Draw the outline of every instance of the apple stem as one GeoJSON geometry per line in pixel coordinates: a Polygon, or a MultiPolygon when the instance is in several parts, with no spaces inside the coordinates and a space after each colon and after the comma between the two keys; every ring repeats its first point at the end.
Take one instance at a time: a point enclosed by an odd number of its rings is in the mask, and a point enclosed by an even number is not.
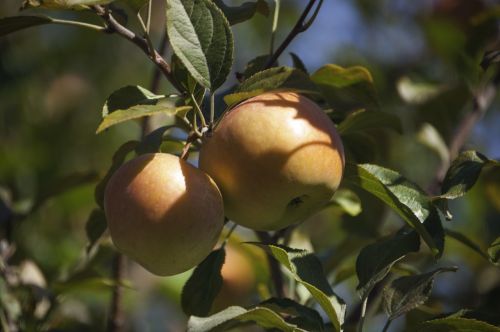
{"type": "Polygon", "coordinates": [[[238,225],[234,223],[231,227],[226,235],[224,240],[222,244],[221,243],[221,248],[224,248],[233,232],[237,226],[238,225]]]}
{"type": "Polygon", "coordinates": [[[213,126],[215,117],[215,94],[216,93],[212,92],[210,94],[210,123],[209,121],[210,130],[213,126]]]}
{"type": "MultiPolygon", "coordinates": [[[[197,114],[200,118],[202,128],[206,128],[207,126],[207,124],[205,118],[201,109],[198,103],[193,94],[194,93],[190,93],[190,96],[193,103],[195,107],[196,112],[195,115],[197,114]]],[[[196,131],[198,130],[196,121],[194,121],[193,125],[193,129],[196,131]]]]}

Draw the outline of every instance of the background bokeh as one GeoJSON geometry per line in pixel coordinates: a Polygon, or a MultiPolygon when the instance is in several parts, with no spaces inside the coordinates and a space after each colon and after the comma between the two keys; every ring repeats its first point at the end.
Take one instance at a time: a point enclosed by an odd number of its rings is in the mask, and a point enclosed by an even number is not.
{"type": "MultiPolygon", "coordinates": [[[[58,302],[46,327],[62,331],[98,331],[104,329],[111,291],[109,280],[112,251],[109,241],[105,239],[89,262],[85,249],[87,244],[85,225],[94,204],[93,190],[98,178],[107,172],[113,153],[122,143],[140,137],[140,126],[133,122],[116,126],[99,135],[95,134],[105,100],[114,90],[127,85],[150,86],[154,68],[139,49],[119,37],[67,26],[41,26],[0,38],[0,198],[17,211],[27,211],[39,198],[63,188],[72,178],[84,183],[49,199],[32,213],[12,226],[11,232],[5,223],[7,210],[0,206],[0,237],[10,236],[17,248],[9,263],[28,269],[28,276],[41,278],[42,286],[52,290],[58,302]]],[[[488,81],[479,64],[484,50],[494,47],[499,33],[499,6],[496,1],[462,0],[407,1],[401,0],[325,0],[323,7],[312,27],[294,40],[288,51],[297,53],[311,73],[326,63],[364,66],[372,72],[382,110],[398,115],[403,121],[404,135],[384,131],[360,145],[360,152],[370,161],[395,169],[424,188],[429,186],[440,163],[439,147],[431,143],[429,131],[438,132],[446,143],[463,115],[471,110],[473,93],[488,81]]],[[[359,249],[379,236],[395,231],[404,223],[370,197],[361,196],[363,213],[353,218],[334,205],[313,217],[299,228],[292,242],[297,246],[315,249],[323,260],[332,280],[339,280],[340,271],[349,276],[334,285],[353,311],[359,301],[355,289],[357,280],[351,272],[359,249]]],[[[460,271],[439,276],[430,303],[393,323],[392,331],[401,330],[407,321],[436,313],[483,306],[493,313],[500,313],[500,271],[474,252],[449,238],[441,265],[457,265],[460,271]]],[[[156,278],[129,261],[125,291],[126,326],[128,331],[179,331],[184,330],[186,319],[179,306],[180,290],[189,273],[169,278],[156,278]]],[[[500,233],[500,175],[486,169],[474,189],[449,206],[455,218],[444,227],[462,232],[485,249],[500,233]]],[[[234,244],[234,270],[250,271],[234,279],[252,278],[230,290],[220,304],[249,304],[265,294],[259,285],[268,279],[263,255],[237,242],[253,238],[244,229],[237,229],[234,244]]],[[[258,15],[251,20],[233,27],[236,42],[234,69],[221,91],[227,91],[237,82],[234,73],[243,71],[247,62],[269,51],[271,18],[258,15]]],[[[500,100],[497,96],[482,119],[477,124],[465,146],[500,160],[500,100]]],[[[301,1],[283,0],[277,38],[278,44],[290,30],[305,4],[301,1]]],[[[152,35],[158,44],[164,29],[164,3],[160,0],[155,2],[152,35]]],[[[372,316],[366,325],[366,331],[378,331],[386,319],[379,307],[372,304],[372,316]]],[[[100,22],[90,14],[44,11],[54,17],[100,22]]],[[[0,17],[17,15],[20,1],[0,1],[0,17]]],[[[435,263],[420,256],[404,261],[418,269],[427,269],[435,263]]],[[[279,60],[281,64],[292,65],[291,57],[286,52],[279,60]]],[[[131,14],[128,25],[137,30],[137,23],[131,14]]],[[[168,93],[169,86],[162,81],[161,90],[168,93]]],[[[39,302],[35,309],[43,311],[39,302]]]]}

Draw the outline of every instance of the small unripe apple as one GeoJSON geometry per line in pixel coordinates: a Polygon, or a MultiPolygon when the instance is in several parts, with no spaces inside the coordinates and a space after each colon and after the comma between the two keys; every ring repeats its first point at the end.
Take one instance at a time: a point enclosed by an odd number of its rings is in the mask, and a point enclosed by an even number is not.
{"type": "Polygon", "coordinates": [[[155,153],[142,155],[122,165],[112,176],[106,187],[104,205],[110,234],[114,244],[119,250],[136,261],[152,273],[159,275],[174,275],[190,269],[198,264],[210,253],[217,241],[223,227],[224,213],[221,195],[216,185],[208,175],[172,154],[155,153]]]}
{"type": "Polygon", "coordinates": [[[212,133],[206,136],[200,151],[199,167],[211,176],[217,184],[224,198],[226,216],[238,224],[257,230],[277,230],[302,221],[325,205],[330,199],[340,184],[344,166],[344,155],[342,143],[334,125],[320,107],[308,98],[295,93],[266,93],[250,99],[240,104],[226,114],[212,133]]]}

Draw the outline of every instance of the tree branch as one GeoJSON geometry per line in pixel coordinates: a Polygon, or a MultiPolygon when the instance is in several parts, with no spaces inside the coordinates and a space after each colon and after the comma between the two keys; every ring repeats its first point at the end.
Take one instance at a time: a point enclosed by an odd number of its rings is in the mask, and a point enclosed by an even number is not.
{"type": "Polygon", "coordinates": [[[272,67],[279,57],[285,50],[296,36],[301,33],[307,30],[312,24],[316,17],[323,2],[323,0],[319,0],[318,4],[315,11],[310,19],[306,23],[305,21],[317,0],[310,0],[308,4],[302,13],[295,25],[282,43],[278,48],[272,55],[266,64],[265,69],[272,67]]]}
{"type": "MultiPolygon", "coordinates": [[[[472,110],[464,116],[450,140],[449,147],[449,156],[448,160],[443,161],[437,170],[436,175],[428,190],[432,194],[438,194],[441,186],[451,162],[457,157],[470,135],[475,125],[484,115],[486,111],[493,101],[496,93],[496,77],[493,83],[487,84],[484,88],[479,90],[474,96],[472,110]]],[[[500,73],[496,76],[500,77],[500,73]]]]}
{"type": "Polygon", "coordinates": [[[112,278],[115,283],[113,286],[112,295],[110,306],[110,310],[108,320],[107,332],[118,332],[122,331],[123,323],[122,298],[122,288],[120,284],[122,282],[122,278],[125,260],[125,256],[117,252],[113,258],[112,267],[112,278]]]}
{"type": "Polygon", "coordinates": [[[140,37],[133,32],[122,25],[113,17],[108,9],[99,5],[92,6],[95,13],[106,23],[107,27],[106,32],[111,33],[117,33],[117,34],[133,43],[141,49],[148,57],[160,70],[168,80],[179,92],[184,93],[183,89],[173,76],[169,65],[158,51],[154,50],[151,51],[146,38],[140,37]]]}

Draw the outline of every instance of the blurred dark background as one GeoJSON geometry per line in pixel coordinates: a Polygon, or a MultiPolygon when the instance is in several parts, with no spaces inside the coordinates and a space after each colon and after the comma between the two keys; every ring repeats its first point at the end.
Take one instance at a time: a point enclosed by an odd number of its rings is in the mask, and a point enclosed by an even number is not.
{"type": "MultiPolygon", "coordinates": [[[[154,68],[139,49],[119,37],[67,26],[43,26],[24,30],[0,39],[0,196],[14,211],[26,211],[45,193],[56,190],[71,176],[88,180],[84,184],[49,199],[32,214],[12,226],[10,235],[17,248],[10,262],[27,270],[27,275],[53,291],[60,305],[56,306],[46,327],[71,331],[104,329],[110,294],[109,267],[112,252],[108,241],[104,241],[91,263],[87,264],[85,224],[94,205],[93,190],[99,176],[105,175],[113,153],[124,141],[139,138],[141,125],[132,122],[116,126],[99,135],[95,134],[105,100],[114,90],[127,85],[150,86],[154,68]]],[[[401,0],[326,0],[312,27],[293,41],[288,51],[297,53],[311,73],[328,62],[344,66],[363,65],[372,73],[383,111],[396,114],[403,120],[404,134],[384,133],[360,148],[366,159],[397,170],[424,188],[430,185],[445,153],[442,142],[447,143],[464,114],[471,111],[473,95],[491,80],[494,68],[484,72],[479,65],[485,50],[498,47],[500,6],[496,1],[462,0],[407,1],[401,0]]],[[[300,227],[292,242],[297,246],[314,248],[324,259],[334,281],[342,271],[351,271],[360,246],[401,227],[402,221],[368,197],[361,197],[363,213],[353,218],[335,206],[325,210],[300,227]],[[354,248],[345,248],[348,242],[355,243],[354,248]]],[[[431,301],[408,316],[406,320],[485,305],[492,312],[500,312],[500,271],[478,254],[449,238],[441,265],[458,265],[459,272],[438,277],[431,301]]],[[[125,295],[126,324],[130,331],[182,331],[186,320],[179,307],[180,290],[189,273],[169,278],[156,278],[129,262],[125,295]]],[[[500,174],[486,169],[473,190],[449,206],[455,218],[444,227],[462,232],[484,249],[500,234],[500,174]]],[[[256,15],[252,20],[234,26],[236,60],[230,78],[221,91],[236,84],[234,72],[243,71],[247,62],[269,51],[271,16],[256,15]]],[[[500,99],[496,97],[481,120],[475,126],[465,146],[500,160],[500,99]]],[[[234,287],[250,291],[226,296],[236,303],[247,304],[256,299],[266,274],[261,254],[235,242],[235,270],[248,269],[251,280],[234,287]]],[[[287,35],[306,2],[283,0],[277,36],[278,43],[287,35]]],[[[352,274],[334,289],[354,308],[359,301],[355,289],[357,280],[352,274]]],[[[164,29],[164,1],[154,1],[152,39],[158,44],[164,29]]],[[[41,12],[60,18],[100,22],[89,13],[70,13],[59,11],[29,10],[22,14],[41,12]]],[[[0,17],[17,15],[20,1],[0,1],[0,17]]],[[[386,316],[373,305],[374,315],[366,325],[366,331],[378,331],[386,316]]],[[[435,264],[418,256],[404,263],[424,270],[435,264]]],[[[391,327],[395,332],[405,326],[405,318],[400,318],[391,327]]],[[[280,59],[280,64],[292,65],[291,57],[286,52],[280,59]]],[[[251,239],[245,230],[237,230],[240,240],[251,239]]],[[[138,32],[137,21],[130,14],[129,25],[138,32]]],[[[169,92],[167,84],[162,81],[161,92],[169,92]]],[[[45,314],[39,300],[34,308],[45,314]]],[[[222,299],[220,303],[231,304],[231,300],[222,299]]]]}

